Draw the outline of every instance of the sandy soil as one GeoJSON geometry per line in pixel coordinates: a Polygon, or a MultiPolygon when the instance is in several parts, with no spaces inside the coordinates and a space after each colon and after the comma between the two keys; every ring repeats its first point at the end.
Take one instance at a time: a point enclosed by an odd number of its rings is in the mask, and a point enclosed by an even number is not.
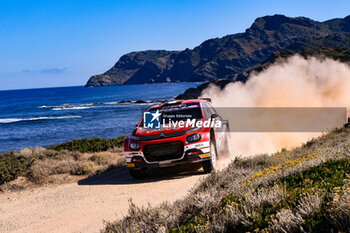
{"type": "Polygon", "coordinates": [[[126,168],[120,168],[109,172],[74,183],[65,184],[53,187],[53,186],[42,187],[13,193],[9,192],[0,194],[0,232],[98,232],[103,226],[103,220],[115,220],[126,214],[128,209],[128,200],[131,198],[138,206],[150,204],[155,205],[165,201],[173,201],[185,195],[190,188],[201,178],[206,176],[197,171],[184,174],[178,173],[164,175],[161,171],[157,171],[157,175],[153,175],[149,178],[142,180],[136,181],[130,178],[126,168]]]}

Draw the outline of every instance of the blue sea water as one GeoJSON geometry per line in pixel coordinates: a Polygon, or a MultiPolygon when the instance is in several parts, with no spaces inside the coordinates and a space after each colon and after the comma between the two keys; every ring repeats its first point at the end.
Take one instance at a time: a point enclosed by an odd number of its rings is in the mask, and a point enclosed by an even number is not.
{"type": "Polygon", "coordinates": [[[22,149],[22,148],[40,146],[47,146],[64,142],[74,139],[98,137],[103,138],[113,138],[118,136],[130,134],[132,130],[141,118],[142,112],[151,103],[145,104],[121,104],[116,102],[129,100],[133,101],[142,100],[147,100],[149,101],[171,99],[183,92],[188,88],[197,86],[200,83],[166,83],[164,84],[153,84],[131,85],[115,86],[92,88],[86,88],[81,86],[52,88],[18,90],[0,91],[0,152],[22,149]]]}

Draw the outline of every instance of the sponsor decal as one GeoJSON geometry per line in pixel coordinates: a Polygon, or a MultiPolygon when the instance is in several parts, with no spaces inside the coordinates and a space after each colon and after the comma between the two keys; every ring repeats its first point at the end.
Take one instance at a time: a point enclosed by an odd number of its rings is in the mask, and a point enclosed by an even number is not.
{"type": "Polygon", "coordinates": [[[161,108],[161,112],[165,112],[177,110],[189,109],[194,108],[198,108],[199,106],[199,104],[192,104],[188,105],[184,104],[178,104],[176,105],[164,106],[161,108]]]}

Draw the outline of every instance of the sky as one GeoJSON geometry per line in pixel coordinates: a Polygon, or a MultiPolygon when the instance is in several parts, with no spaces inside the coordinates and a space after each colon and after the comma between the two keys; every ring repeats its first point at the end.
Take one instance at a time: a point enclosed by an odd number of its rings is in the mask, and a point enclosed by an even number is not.
{"type": "Polygon", "coordinates": [[[252,24],[257,17],[276,14],[283,14],[291,17],[304,16],[319,21],[323,21],[333,18],[342,18],[350,14],[350,1],[346,0],[323,1],[317,0],[296,0],[292,1],[270,0],[174,0],[170,1],[160,0],[149,1],[131,0],[120,1],[116,0],[45,0],[41,1],[31,0],[0,0],[0,90],[34,88],[84,85],[91,75],[103,73],[113,66],[122,55],[129,52],[153,49],[182,50],[188,48],[193,48],[208,39],[227,35],[242,32],[252,24]]]}

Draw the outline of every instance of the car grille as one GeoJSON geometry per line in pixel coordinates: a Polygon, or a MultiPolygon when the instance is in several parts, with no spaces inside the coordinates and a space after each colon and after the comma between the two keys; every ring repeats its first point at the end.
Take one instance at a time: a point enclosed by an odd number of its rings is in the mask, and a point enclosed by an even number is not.
{"type": "Polygon", "coordinates": [[[182,142],[177,141],[177,142],[162,143],[156,144],[147,145],[143,147],[143,152],[146,159],[146,160],[150,162],[161,161],[176,159],[178,159],[182,157],[184,150],[184,146],[182,142]]]}
{"type": "Polygon", "coordinates": [[[198,128],[192,128],[187,130],[170,133],[168,133],[160,132],[159,134],[151,135],[144,136],[132,135],[132,138],[133,140],[142,141],[154,140],[163,138],[167,138],[180,136],[197,131],[200,129],[198,128]]]}

